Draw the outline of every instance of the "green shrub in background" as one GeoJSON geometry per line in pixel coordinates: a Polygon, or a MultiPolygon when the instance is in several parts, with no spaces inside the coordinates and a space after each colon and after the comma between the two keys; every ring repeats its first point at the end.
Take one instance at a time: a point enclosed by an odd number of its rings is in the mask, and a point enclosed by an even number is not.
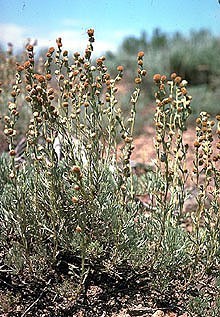
{"type": "Polygon", "coordinates": [[[188,37],[184,36],[177,32],[170,36],[156,28],[149,40],[145,31],[138,37],[133,36],[125,38],[115,54],[109,54],[109,59],[108,64],[112,70],[114,64],[119,62],[126,66],[127,71],[125,74],[128,82],[132,82],[133,74],[135,67],[134,53],[137,49],[145,51],[145,59],[147,62],[147,69],[149,76],[144,82],[147,88],[147,93],[143,92],[145,102],[140,103],[141,108],[152,102],[154,98],[154,88],[150,79],[156,73],[164,73],[169,74],[175,72],[187,80],[190,84],[190,88],[194,99],[192,105],[192,118],[196,119],[200,111],[209,109],[210,114],[214,116],[218,111],[219,105],[218,101],[219,93],[219,71],[220,67],[219,63],[220,45],[219,37],[212,35],[208,30],[192,31],[188,37]],[[199,99],[206,99],[202,104],[199,99]],[[133,64],[133,70],[130,69],[133,64]]]}

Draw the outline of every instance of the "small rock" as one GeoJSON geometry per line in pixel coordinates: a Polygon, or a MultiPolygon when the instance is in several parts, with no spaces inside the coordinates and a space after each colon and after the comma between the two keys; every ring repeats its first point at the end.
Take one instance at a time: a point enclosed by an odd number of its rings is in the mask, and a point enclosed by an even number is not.
{"type": "Polygon", "coordinates": [[[178,317],[176,313],[172,312],[169,312],[165,314],[165,317],[178,317]]]}
{"type": "Polygon", "coordinates": [[[164,317],[165,315],[163,311],[162,310],[158,310],[150,317],[164,317]]]}

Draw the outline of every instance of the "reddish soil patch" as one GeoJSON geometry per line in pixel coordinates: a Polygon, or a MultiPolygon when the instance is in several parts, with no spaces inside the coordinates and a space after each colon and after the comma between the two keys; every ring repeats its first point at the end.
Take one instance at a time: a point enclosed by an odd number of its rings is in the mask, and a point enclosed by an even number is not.
{"type": "Polygon", "coordinates": [[[7,151],[8,147],[8,146],[5,135],[4,134],[0,129],[0,155],[5,151],[7,151]]]}
{"type": "MultiPolygon", "coordinates": [[[[148,164],[152,164],[152,160],[156,158],[156,151],[154,145],[155,131],[154,127],[148,125],[148,126],[145,127],[144,132],[143,134],[135,138],[134,142],[135,148],[132,155],[132,160],[139,162],[148,164]]],[[[190,170],[193,167],[192,163],[195,157],[195,152],[194,147],[193,145],[196,138],[196,132],[194,127],[189,127],[185,133],[184,134],[184,143],[189,145],[189,147],[187,155],[187,162],[189,166],[190,170]]],[[[214,137],[213,146],[213,151],[217,151],[216,147],[216,143],[218,142],[217,137],[214,137]]]]}

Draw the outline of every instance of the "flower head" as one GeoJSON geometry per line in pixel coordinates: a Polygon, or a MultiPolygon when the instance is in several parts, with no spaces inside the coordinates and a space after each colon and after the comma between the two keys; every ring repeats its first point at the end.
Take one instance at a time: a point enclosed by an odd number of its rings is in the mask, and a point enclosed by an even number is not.
{"type": "Polygon", "coordinates": [[[89,37],[93,37],[94,35],[94,29],[89,29],[88,28],[87,33],[89,37]]]}
{"type": "Polygon", "coordinates": [[[153,76],[153,80],[157,83],[160,83],[161,77],[161,75],[160,74],[156,74],[153,76]]]}

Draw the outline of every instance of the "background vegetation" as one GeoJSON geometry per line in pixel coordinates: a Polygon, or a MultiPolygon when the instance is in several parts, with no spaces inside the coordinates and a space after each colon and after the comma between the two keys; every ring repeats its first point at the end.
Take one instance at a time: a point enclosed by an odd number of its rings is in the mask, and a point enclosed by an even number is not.
{"type": "Polygon", "coordinates": [[[125,38],[115,54],[107,52],[108,61],[110,66],[119,63],[125,66],[127,80],[131,83],[132,78],[135,67],[134,68],[135,61],[134,57],[137,50],[143,50],[145,54],[146,67],[149,75],[146,80],[146,88],[140,107],[145,109],[147,104],[151,103],[154,97],[154,91],[151,80],[153,74],[157,73],[170,74],[173,72],[177,73],[188,81],[191,93],[193,95],[192,106],[192,119],[198,116],[200,111],[208,111],[213,115],[219,110],[219,96],[220,98],[219,81],[220,63],[218,58],[220,51],[220,41],[219,37],[213,36],[208,30],[192,31],[189,36],[185,36],[180,33],[176,33],[169,35],[157,28],[149,39],[144,31],[139,37],[131,37],[125,38]]]}

